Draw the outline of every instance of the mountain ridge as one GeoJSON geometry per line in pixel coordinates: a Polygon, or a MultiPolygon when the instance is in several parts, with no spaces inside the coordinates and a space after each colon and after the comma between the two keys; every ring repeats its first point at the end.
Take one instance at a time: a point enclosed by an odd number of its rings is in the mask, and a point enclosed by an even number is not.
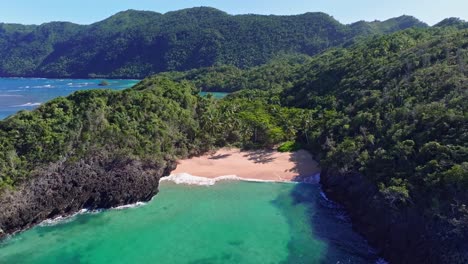
{"type": "Polygon", "coordinates": [[[401,17],[381,22],[360,22],[358,26],[342,24],[330,15],[320,12],[311,12],[298,15],[285,16],[248,14],[244,15],[230,15],[216,8],[200,7],[168,12],[164,14],[150,11],[126,10],[90,25],[81,25],[68,22],[52,22],[36,25],[0,24],[0,55],[3,59],[0,63],[0,77],[78,77],[141,78],[160,72],[176,70],[188,70],[201,67],[224,65],[233,65],[241,68],[262,65],[280,53],[315,55],[331,47],[339,46],[358,37],[364,37],[376,34],[384,34],[412,27],[429,27],[414,17],[401,17]]]}

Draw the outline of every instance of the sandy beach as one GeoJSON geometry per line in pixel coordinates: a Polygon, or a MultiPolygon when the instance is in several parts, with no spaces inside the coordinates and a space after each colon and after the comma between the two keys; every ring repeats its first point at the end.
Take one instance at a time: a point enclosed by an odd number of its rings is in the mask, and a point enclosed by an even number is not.
{"type": "Polygon", "coordinates": [[[184,160],[180,160],[176,170],[171,173],[174,174],[186,173],[191,175],[209,178],[214,178],[226,175],[235,175],[241,178],[283,182],[294,181],[301,181],[305,178],[312,176],[320,172],[320,168],[317,162],[314,161],[310,153],[304,150],[291,153],[282,153],[275,150],[266,150],[244,151],[237,149],[228,149],[224,148],[213,153],[202,156],[184,160]]]}

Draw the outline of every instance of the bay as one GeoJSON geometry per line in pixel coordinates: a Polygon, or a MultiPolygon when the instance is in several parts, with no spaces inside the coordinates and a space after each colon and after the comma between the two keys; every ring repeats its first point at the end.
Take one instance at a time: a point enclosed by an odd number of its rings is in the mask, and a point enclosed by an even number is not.
{"type": "Polygon", "coordinates": [[[204,263],[295,263],[376,263],[378,258],[363,238],[353,231],[345,214],[338,206],[324,198],[318,185],[286,183],[263,183],[235,182],[220,182],[213,186],[186,186],[165,182],[161,184],[160,192],[151,202],[136,208],[106,210],[102,212],[81,214],[54,224],[47,223],[9,238],[0,244],[0,262],[5,263],[204,263]]]}

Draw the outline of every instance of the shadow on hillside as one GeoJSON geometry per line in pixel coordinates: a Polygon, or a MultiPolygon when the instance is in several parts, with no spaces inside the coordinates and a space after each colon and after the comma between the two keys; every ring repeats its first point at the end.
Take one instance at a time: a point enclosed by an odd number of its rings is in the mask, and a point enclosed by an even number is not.
{"type": "Polygon", "coordinates": [[[255,163],[259,163],[264,164],[273,162],[275,159],[273,156],[274,152],[270,150],[260,150],[256,151],[253,151],[249,152],[242,156],[249,158],[247,159],[251,161],[252,161],[255,163]]]}
{"type": "MultiPolygon", "coordinates": [[[[291,154],[290,161],[294,163],[294,167],[288,170],[288,172],[293,172],[298,175],[292,181],[299,182],[309,182],[317,179],[312,179],[314,175],[320,172],[319,164],[315,161],[310,153],[304,150],[299,150],[291,154]]],[[[312,183],[317,183],[316,181],[312,183]]]]}
{"type": "Polygon", "coordinates": [[[300,183],[294,185],[290,192],[284,193],[279,195],[277,200],[272,202],[284,213],[290,227],[291,232],[288,247],[289,254],[283,263],[310,263],[312,259],[317,263],[375,263],[378,258],[374,250],[370,248],[365,239],[353,230],[352,225],[346,213],[342,207],[326,198],[321,190],[319,182],[319,177],[315,177],[320,171],[320,167],[311,154],[304,150],[300,150],[291,154],[290,161],[294,163],[294,167],[288,171],[299,174],[292,180],[300,183]],[[316,250],[304,250],[304,235],[312,235],[315,242],[316,250]],[[291,216],[291,212],[298,210],[298,208],[305,208],[305,218],[291,216]],[[303,224],[309,227],[305,229],[303,224]]]}
{"type": "Polygon", "coordinates": [[[317,263],[375,263],[379,257],[363,237],[353,230],[352,225],[344,209],[339,205],[327,199],[322,196],[320,185],[316,184],[298,183],[293,188],[288,194],[290,203],[284,202],[285,197],[279,196],[275,203],[279,209],[283,211],[291,230],[291,236],[288,246],[289,253],[287,259],[282,263],[310,263],[310,259],[315,259],[317,263]],[[304,229],[304,227],[298,222],[298,218],[291,218],[290,212],[302,207],[306,207],[305,218],[301,220],[310,227],[309,231],[304,229]],[[311,235],[316,242],[316,252],[303,250],[304,233],[311,235]]]}

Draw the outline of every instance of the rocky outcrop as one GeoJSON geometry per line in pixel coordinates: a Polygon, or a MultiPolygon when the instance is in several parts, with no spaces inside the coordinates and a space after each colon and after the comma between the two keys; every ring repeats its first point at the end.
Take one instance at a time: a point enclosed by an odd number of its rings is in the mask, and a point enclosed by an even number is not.
{"type": "Polygon", "coordinates": [[[424,217],[423,213],[415,206],[410,205],[403,208],[394,208],[388,205],[375,186],[366,180],[361,174],[344,174],[324,169],[321,175],[321,182],[327,195],[332,199],[342,204],[350,214],[354,228],[360,233],[391,263],[465,263],[466,253],[463,253],[463,245],[466,251],[466,241],[446,241],[442,242],[437,236],[438,231],[443,228],[441,224],[424,217]],[[462,245],[456,246],[451,246],[458,243],[462,245]],[[441,244],[452,245],[447,247],[441,244]],[[456,259],[452,258],[457,255],[456,259]]]}
{"type": "Polygon", "coordinates": [[[165,175],[169,175],[176,165],[174,161],[169,160],[157,162],[143,161],[135,158],[117,157],[101,153],[93,153],[77,161],[69,161],[51,164],[48,168],[39,170],[33,173],[32,178],[13,191],[8,191],[0,196],[0,237],[32,226],[39,223],[45,219],[72,214],[84,208],[90,209],[107,208],[149,200],[157,193],[160,178],[165,175]]]}

